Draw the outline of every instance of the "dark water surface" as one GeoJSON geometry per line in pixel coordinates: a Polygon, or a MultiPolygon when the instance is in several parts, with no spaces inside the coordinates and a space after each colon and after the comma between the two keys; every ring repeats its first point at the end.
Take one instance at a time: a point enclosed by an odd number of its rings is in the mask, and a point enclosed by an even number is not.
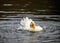
{"type": "Polygon", "coordinates": [[[17,14],[11,15],[13,14],[10,15],[6,14],[4,15],[0,15],[1,16],[0,19],[0,43],[60,43],[60,16],[58,15],[40,15],[26,14],[17,14]],[[41,26],[44,30],[41,32],[36,33],[25,31],[19,31],[15,30],[19,27],[20,19],[21,21],[22,17],[26,17],[26,16],[32,19],[36,22],[36,24],[41,26]]]}

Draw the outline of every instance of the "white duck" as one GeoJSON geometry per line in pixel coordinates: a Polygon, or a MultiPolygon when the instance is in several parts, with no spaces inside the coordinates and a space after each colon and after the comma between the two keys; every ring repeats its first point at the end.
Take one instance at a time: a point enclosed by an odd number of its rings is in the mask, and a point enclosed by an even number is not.
{"type": "Polygon", "coordinates": [[[28,17],[24,18],[20,21],[20,23],[21,24],[18,29],[18,30],[22,29],[20,30],[26,30],[36,32],[42,31],[44,29],[42,27],[38,26],[37,27],[35,23],[31,18],[30,20],[28,17]]]}

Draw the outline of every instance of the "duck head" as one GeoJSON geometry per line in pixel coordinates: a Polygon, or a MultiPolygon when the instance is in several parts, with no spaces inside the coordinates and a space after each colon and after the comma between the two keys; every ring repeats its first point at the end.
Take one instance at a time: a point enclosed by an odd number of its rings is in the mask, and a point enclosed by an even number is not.
{"type": "Polygon", "coordinates": [[[34,29],[35,29],[35,25],[36,27],[35,22],[31,22],[30,27],[34,29]]]}

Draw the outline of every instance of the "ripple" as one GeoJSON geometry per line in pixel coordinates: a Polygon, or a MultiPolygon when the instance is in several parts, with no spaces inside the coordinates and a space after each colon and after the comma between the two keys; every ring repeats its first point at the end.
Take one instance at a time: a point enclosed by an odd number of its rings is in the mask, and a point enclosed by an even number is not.
{"type": "Polygon", "coordinates": [[[29,32],[29,31],[18,31],[16,30],[19,27],[19,24],[22,17],[25,17],[26,15],[23,14],[23,16],[21,17],[21,15],[20,14],[17,14],[17,16],[16,15],[14,15],[11,17],[11,15],[9,15],[7,16],[7,15],[5,15],[6,17],[4,18],[2,17],[0,18],[0,41],[1,43],[59,43],[60,42],[60,22],[59,22],[59,19],[60,18],[59,15],[32,15],[31,17],[30,14],[29,15],[27,13],[28,17],[29,17],[32,19],[36,22],[36,24],[42,26],[44,30],[42,32],[34,33],[34,32],[29,32]],[[15,17],[20,17],[20,18],[15,18],[15,17]],[[51,20],[52,18],[53,20],[51,20]],[[55,18],[57,18],[55,19],[55,18]],[[57,19],[57,20],[56,20],[57,19]]]}

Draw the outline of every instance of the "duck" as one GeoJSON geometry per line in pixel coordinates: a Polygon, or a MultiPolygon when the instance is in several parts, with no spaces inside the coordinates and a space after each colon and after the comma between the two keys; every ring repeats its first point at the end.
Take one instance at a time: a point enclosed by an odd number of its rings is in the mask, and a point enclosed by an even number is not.
{"type": "Polygon", "coordinates": [[[35,22],[31,19],[30,19],[27,17],[23,18],[20,22],[20,26],[16,29],[21,30],[25,30],[33,32],[39,32],[43,30],[44,29],[40,26],[37,26],[35,22]]]}

